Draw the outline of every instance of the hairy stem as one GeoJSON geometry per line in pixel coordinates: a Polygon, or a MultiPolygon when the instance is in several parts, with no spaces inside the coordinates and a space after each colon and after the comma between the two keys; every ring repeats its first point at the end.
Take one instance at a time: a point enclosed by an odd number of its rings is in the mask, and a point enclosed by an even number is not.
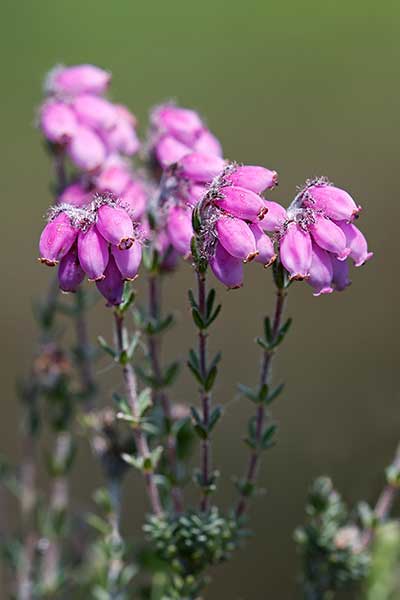
{"type": "MultiPolygon", "coordinates": [[[[131,407],[132,415],[135,420],[133,431],[138,455],[145,461],[150,458],[150,453],[147,441],[146,436],[140,425],[140,418],[136,377],[133,367],[129,362],[123,361],[122,365],[123,375],[128,401],[131,407]]],[[[156,515],[160,515],[163,511],[157,486],[155,480],[154,471],[152,467],[144,467],[144,474],[146,487],[152,510],[156,515]]],[[[127,333],[124,321],[124,315],[116,309],[114,313],[115,321],[115,328],[117,347],[120,357],[127,353],[128,346],[127,333]]]]}
{"type": "MultiPolygon", "coordinates": [[[[252,449],[250,455],[244,481],[245,481],[244,489],[248,489],[255,485],[260,464],[261,454],[260,443],[265,429],[266,415],[266,408],[264,403],[260,403],[257,408],[256,417],[256,431],[255,436],[256,448],[252,449]]],[[[286,291],[282,287],[277,287],[275,309],[272,325],[272,343],[276,341],[277,336],[281,327],[286,297],[286,291]]],[[[269,383],[272,361],[274,350],[264,350],[262,358],[260,371],[259,390],[265,385],[269,383]]],[[[244,515],[248,508],[249,500],[249,496],[242,492],[236,508],[236,514],[238,518],[244,515]]]]}
{"type": "MultiPolygon", "coordinates": [[[[176,438],[171,432],[172,418],[172,407],[170,398],[165,389],[153,390],[153,402],[161,405],[163,412],[165,425],[167,433],[166,448],[166,454],[173,480],[171,491],[173,505],[176,512],[182,512],[183,508],[183,493],[181,488],[177,485],[178,469],[177,455],[176,438]]],[[[155,320],[159,320],[161,316],[161,281],[159,277],[149,275],[149,314],[155,320]]],[[[149,334],[148,339],[149,355],[152,368],[153,374],[158,383],[162,380],[161,357],[161,341],[159,336],[153,334],[149,334]]]]}
{"type": "MultiPolygon", "coordinates": [[[[201,476],[203,484],[203,490],[200,507],[203,512],[209,510],[210,503],[210,499],[208,491],[212,468],[211,443],[208,432],[201,442],[201,453],[200,462],[201,476]]],[[[207,374],[207,334],[203,329],[199,329],[198,336],[198,350],[201,378],[205,381],[207,374]]],[[[198,294],[198,304],[199,312],[202,318],[206,319],[206,274],[201,272],[197,272],[198,294]]],[[[200,398],[202,410],[203,425],[206,431],[210,425],[211,402],[211,394],[206,391],[205,387],[200,388],[200,398]]]]}

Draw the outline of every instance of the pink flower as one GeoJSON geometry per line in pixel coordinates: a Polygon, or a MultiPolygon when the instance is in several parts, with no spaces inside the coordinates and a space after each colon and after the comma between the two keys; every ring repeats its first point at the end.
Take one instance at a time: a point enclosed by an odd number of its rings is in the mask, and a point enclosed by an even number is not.
{"type": "Polygon", "coordinates": [[[76,292],[79,286],[83,281],[85,274],[80,264],[76,244],[74,244],[65,256],[61,259],[58,270],[59,287],[64,292],[76,292]]]}
{"type": "Polygon", "coordinates": [[[310,224],[309,229],[312,236],[316,243],[322,248],[336,255],[339,260],[344,260],[348,257],[350,250],[347,246],[346,237],[340,227],[339,227],[331,220],[323,216],[316,214],[313,223],[310,224]]]}
{"type": "Polygon", "coordinates": [[[312,249],[312,258],[310,270],[310,275],[307,281],[314,289],[314,296],[318,296],[322,294],[327,294],[333,292],[332,282],[333,276],[333,271],[332,262],[329,253],[322,249],[317,244],[313,244],[312,249]]]}
{"type": "Polygon", "coordinates": [[[67,186],[60,195],[58,199],[58,204],[68,204],[72,206],[79,207],[84,207],[89,201],[92,195],[87,191],[86,191],[81,182],[78,181],[67,186]]]}
{"type": "Polygon", "coordinates": [[[135,130],[136,121],[133,115],[122,105],[114,105],[116,120],[112,129],[103,133],[103,139],[110,152],[121,152],[123,155],[130,156],[134,155],[138,150],[140,146],[140,143],[135,130]]]}
{"type": "Polygon", "coordinates": [[[308,187],[306,191],[306,204],[310,205],[314,208],[322,211],[325,215],[334,220],[351,220],[358,214],[361,209],[347,192],[331,185],[322,178],[317,180],[315,184],[308,187]]]}
{"type": "Polygon", "coordinates": [[[111,250],[117,266],[124,280],[133,281],[137,276],[142,257],[142,247],[139,241],[134,241],[132,245],[129,249],[121,250],[117,246],[112,246],[111,250]]]}
{"type": "Polygon", "coordinates": [[[187,257],[191,251],[191,241],[193,234],[191,215],[191,211],[181,206],[174,206],[168,211],[167,224],[167,230],[169,241],[176,251],[182,256],[187,257]]]}
{"type": "Polygon", "coordinates": [[[170,165],[179,161],[183,157],[192,151],[189,148],[171,136],[166,135],[161,138],[157,144],[155,148],[155,156],[157,160],[160,164],[163,169],[165,169],[170,165]]]}
{"type": "Polygon", "coordinates": [[[288,217],[287,218],[287,213],[285,208],[276,202],[265,200],[264,204],[267,209],[267,212],[263,218],[258,223],[260,227],[269,232],[277,232],[281,230],[288,217]]]}
{"type": "Polygon", "coordinates": [[[133,221],[139,221],[144,216],[148,201],[148,195],[144,186],[139,180],[135,181],[131,180],[131,181],[121,196],[121,204],[126,209],[133,221]]]}
{"type": "Polygon", "coordinates": [[[369,252],[366,238],[358,228],[353,223],[339,222],[338,225],[344,233],[346,238],[346,244],[350,250],[349,256],[353,259],[355,266],[358,267],[362,265],[367,261],[372,258],[374,252],[369,252]]]}
{"type": "Polygon", "coordinates": [[[278,182],[278,175],[275,171],[271,171],[265,168],[258,166],[249,166],[238,166],[227,176],[226,180],[232,185],[252,191],[258,194],[263,193],[266,189],[270,189],[276,186],[278,182]]]}
{"type": "Polygon", "coordinates": [[[312,258],[312,245],[310,236],[308,232],[303,230],[296,222],[290,222],[280,240],[280,257],[283,265],[288,272],[290,279],[301,280],[309,277],[312,258]]]}
{"type": "Polygon", "coordinates": [[[273,243],[271,239],[265,234],[261,227],[257,224],[250,224],[249,226],[254,236],[256,243],[256,248],[258,253],[256,257],[255,256],[255,261],[261,263],[264,267],[268,267],[275,261],[277,256],[275,252],[273,243]]]}
{"type": "Polygon", "coordinates": [[[193,150],[198,153],[207,154],[218,156],[222,156],[222,148],[220,143],[218,139],[207,129],[203,129],[199,134],[193,146],[193,150]]]}
{"type": "Polygon", "coordinates": [[[80,231],[78,238],[78,251],[79,261],[84,271],[87,275],[90,281],[98,281],[104,278],[105,270],[109,261],[109,250],[108,245],[95,226],[91,226],[87,231],[80,231]]]}
{"type": "Polygon", "coordinates": [[[348,261],[339,261],[334,255],[330,254],[331,262],[332,262],[333,276],[332,282],[334,287],[336,291],[342,291],[351,284],[349,277],[349,265],[348,261]]]}
{"type": "Polygon", "coordinates": [[[49,73],[46,83],[46,87],[49,92],[65,95],[74,95],[82,93],[89,93],[100,94],[106,91],[111,78],[109,73],[95,66],[86,64],[67,67],[57,67],[49,73]]]}
{"type": "Polygon", "coordinates": [[[91,172],[99,169],[104,162],[106,157],[106,149],[100,137],[93,131],[86,126],[80,125],[75,133],[68,146],[68,153],[71,159],[76,166],[83,171],[87,171],[91,172]]]}
{"type": "Polygon", "coordinates": [[[249,262],[257,256],[258,252],[255,238],[251,229],[243,220],[232,217],[223,216],[216,221],[216,232],[219,242],[229,254],[236,258],[243,260],[243,262],[249,262]]]}
{"type": "Polygon", "coordinates": [[[126,165],[120,164],[118,162],[115,164],[110,161],[96,178],[96,186],[99,192],[102,193],[108,192],[120,196],[131,182],[131,175],[126,165]]]}
{"type": "Polygon", "coordinates": [[[53,102],[47,102],[42,106],[40,117],[40,126],[45,138],[51,142],[58,144],[65,144],[75,135],[78,125],[74,112],[65,104],[61,102],[53,102]]]}
{"type": "Polygon", "coordinates": [[[161,131],[167,132],[174,138],[190,147],[196,140],[197,134],[202,130],[203,126],[202,122],[199,116],[195,111],[178,107],[171,105],[163,105],[156,108],[153,112],[151,116],[152,125],[161,131]]]}
{"type": "Polygon", "coordinates": [[[74,100],[72,106],[81,124],[93,129],[108,130],[112,129],[117,124],[117,112],[112,104],[105,99],[88,93],[84,93],[77,96],[74,100]]]}
{"type": "Polygon", "coordinates": [[[124,281],[115,261],[114,256],[111,256],[107,266],[104,279],[96,282],[96,285],[101,294],[105,297],[108,302],[108,305],[119,305],[122,301],[124,285],[124,281]]]}
{"type": "Polygon", "coordinates": [[[215,156],[193,152],[193,153],[184,156],[179,162],[179,175],[187,179],[202,183],[207,183],[212,181],[223,170],[226,163],[222,158],[215,156]]]}
{"type": "Polygon", "coordinates": [[[222,209],[233,216],[249,221],[256,222],[263,218],[267,211],[267,209],[263,200],[259,195],[248,189],[231,186],[221,188],[218,195],[214,201],[215,205],[222,209]]]}
{"type": "Polygon", "coordinates": [[[210,266],[214,276],[229,289],[236,289],[242,287],[243,283],[243,262],[239,259],[235,258],[225,250],[221,244],[217,243],[214,256],[210,259],[210,266]]]}
{"type": "Polygon", "coordinates": [[[77,237],[78,231],[72,224],[68,216],[62,213],[60,213],[46,225],[41,235],[39,244],[40,256],[40,261],[49,266],[55,266],[67,254],[77,237]]]}
{"type": "Polygon", "coordinates": [[[132,220],[127,212],[124,208],[114,205],[104,204],[98,209],[97,216],[97,228],[100,233],[105,239],[107,241],[113,245],[118,246],[121,250],[131,248],[135,238],[132,220]]]}

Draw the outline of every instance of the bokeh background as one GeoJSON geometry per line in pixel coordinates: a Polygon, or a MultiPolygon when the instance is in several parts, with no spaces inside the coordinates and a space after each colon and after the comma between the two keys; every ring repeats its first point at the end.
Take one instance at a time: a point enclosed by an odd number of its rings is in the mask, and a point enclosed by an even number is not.
{"type": "MultiPolygon", "coordinates": [[[[31,311],[32,300],[43,292],[51,274],[36,263],[36,244],[49,198],[49,163],[34,125],[34,111],[41,99],[41,83],[45,72],[56,63],[92,62],[113,71],[112,97],[129,105],[145,130],[148,107],[170,97],[205,114],[211,129],[221,138],[228,158],[278,169],[281,183],[273,198],[287,205],[299,184],[312,175],[326,174],[363,204],[362,225],[377,256],[366,266],[353,273],[353,286],[345,293],[315,299],[306,283],[291,289],[288,311],[295,322],[276,363],[274,377],[287,382],[286,392],[272,410],[280,426],[279,445],[266,455],[260,478],[268,492],[254,502],[250,521],[258,536],[227,565],[217,570],[206,598],[239,600],[290,599],[299,597],[295,582],[298,565],[291,532],[303,519],[306,490],[314,476],[328,472],[349,501],[374,500],[383,482],[382,470],[390,460],[400,435],[398,344],[399,154],[399,117],[400,11],[398,3],[370,0],[281,2],[181,2],[155,3],[146,8],[133,0],[2,1],[0,26],[1,98],[0,125],[1,205],[1,354],[2,408],[0,426],[0,451],[18,459],[20,414],[15,392],[15,378],[28,370],[36,333],[31,311]]],[[[236,396],[235,381],[251,384],[257,376],[258,350],[252,339],[260,332],[262,316],[272,305],[271,275],[257,265],[246,268],[246,284],[242,291],[229,293],[217,287],[224,304],[223,315],[213,334],[213,346],[224,351],[223,367],[217,389],[218,400],[225,406],[225,417],[215,435],[215,461],[224,475],[219,498],[226,507],[234,496],[230,477],[242,471],[247,451],[240,442],[251,407],[236,396]]],[[[177,310],[178,326],[168,339],[168,356],[183,358],[193,338],[186,300],[186,289],[191,283],[191,270],[186,266],[166,285],[165,302],[177,310]]],[[[126,482],[124,528],[131,535],[138,535],[145,502],[141,481],[132,474],[126,482]]],[[[100,479],[84,443],[72,484],[78,507],[86,508],[92,486],[100,479]]],[[[109,334],[108,312],[100,303],[93,312],[90,332],[109,334]]],[[[195,387],[185,371],[176,390],[177,399],[194,402],[195,387]]],[[[113,370],[99,374],[107,400],[113,385],[113,370]]]]}

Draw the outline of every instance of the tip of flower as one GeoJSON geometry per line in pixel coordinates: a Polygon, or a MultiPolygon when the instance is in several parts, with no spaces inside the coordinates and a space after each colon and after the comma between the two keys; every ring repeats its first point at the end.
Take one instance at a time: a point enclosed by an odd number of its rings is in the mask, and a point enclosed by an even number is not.
{"type": "Polygon", "coordinates": [[[359,267],[363,265],[374,256],[374,254],[373,252],[369,252],[364,259],[354,263],[355,268],[356,267],[359,267]]]}
{"type": "Polygon", "coordinates": [[[313,296],[317,297],[321,295],[329,294],[333,292],[334,292],[334,288],[329,286],[327,286],[318,291],[313,293],[313,296]]]}
{"type": "Polygon", "coordinates": [[[130,277],[126,277],[125,276],[124,281],[131,282],[135,281],[137,278],[138,280],[139,274],[137,274],[133,277],[129,278],[130,277]]]}
{"type": "Polygon", "coordinates": [[[268,211],[269,210],[268,207],[264,206],[260,211],[257,216],[258,220],[262,220],[264,218],[268,211]]]}
{"type": "Polygon", "coordinates": [[[275,187],[279,185],[279,176],[277,172],[275,171],[273,171],[272,180],[272,187],[275,187]]]}
{"type": "Polygon", "coordinates": [[[344,261],[347,259],[351,252],[351,250],[350,248],[346,248],[341,254],[336,255],[336,257],[338,260],[343,262],[344,261]]]}
{"type": "Polygon", "coordinates": [[[40,257],[36,260],[42,264],[44,264],[50,267],[53,267],[59,264],[59,261],[55,260],[51,260],[43,257],[40,257]]]}
{"type": "Polygon", "coordinates": [[[259,251],[255,251],[255,252],[249,254],[243,261],[244,263],[248,263],[254,260],[259,253],[259,251]]]}
{"type": "Polygon", "coordinates": [[[73,294],[77,292],[74,290],[64,290],[64,289],[60,287],[60,290],[62,294],[67,295],[73,293],[73,294]]]}
{"type": "Polygon", "coordinates": [[[243,286],[243,284],[238,284],[240,285],[232,286],[226,288],[228,292],[232,290],[241,289],[243,286]]]}
{"type": "Polygon", "coordinates": [[[277,255],[273,255],[275,256],[271,257],[270,261],[267,263],[263,265],[265,269],[266,269],[272,265],[275,261],[277,259],[277,255]]]}
{"type": "Polygon", "coordinates": [[[300,273],[295,273],[297,274],[290,275],[289,280],[292,281],[302,281],[308,279],[310,276],[309,272],[304,274],[300,273]]]}
{"type": "Polygon", "coordinates": [[[105,279],[105,275],[103,274],[95,278],[88,278],[88,282],[93,283],[93,282],[97,282],[101,281],[105,279]]]}
{"type": "Polygon", "coordinates": [[[135,240],[131,237],[127,237],[129,238],[122,238],[119,243],[117,247],[121,250],[128,250],[133,244],[135,240]]]}

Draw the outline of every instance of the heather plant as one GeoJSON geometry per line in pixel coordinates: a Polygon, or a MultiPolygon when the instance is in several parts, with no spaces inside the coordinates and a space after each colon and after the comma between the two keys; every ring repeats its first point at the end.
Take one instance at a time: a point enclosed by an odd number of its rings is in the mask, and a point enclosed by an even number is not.
{"type": "MultiPolygon", "coordinates": [[[[224,158],[221,144],[196,112],[167,102],[151,110],[147,138],[140,142],[133,113],[108,99],[111,74],[91,65],[57,67],[46,77],[45,96],[37,120],[53,166],[53,198],[39,242],[39,262],[53,269],[48,291],[37,307],[39,337],[30,375],[20,386],[24,422],[22,466],[16,471],[4,461],[1,480],[20,502],[21,529],[3,542],[4,556],[10,568],[10,595],[19,599],[62,598],[193,600],[207,595],[210,568],[226,561],[247,542],[250,504],[257,491],[261,455],[277,443],[277,427],[271,416],[271,405],[283,392],[283,384],[272,380],[272,363],[292,324],[285,314],[290,288],[302,281],[310,285],[315,296],[341,291],[348,287],[351,262],[358,268],[373,256],[357,224],[361,208],[350,195],[321,176],[306,181],[286,208],[270,198],[279,180],[275,169],[241,164],[224,158]],[[228,289],[241,289],[248,268],[259,268],[259,277],[272,277],[275,289],[272,315],[265,315],[257,342],[261,356],[258,380],[253,385],[232,383],[253,407],[245,434],[248,458],[232,492],[230,508],[218,506],[213,496],[218,485],[226,485],[227,477],[216,470],[211,447],[223,414],[223,399],[216,396],[215,383],[223,363],[221,353],[210,355],[209,342],[215,320],[224,318],[221,295],[213,286],[215,279],[228,289]],[[193,287],[187,292],[193,330],[193,344],[187,353],[187,366],[193,377],[193,396],[189,405],[176,403],[171,386],[179,376],[180,362],[165,364],[161,350],[174,323],[173,311],[162,304],[163,281],[173,276],[184,260],[192,266],[193,287]],[[78,467],[75,448],[82,430],[103,473],[103,487],[92,492],[96,508],[83,515],[73,511],[70,494],[70,472],[78,467]],[[96,344],[120,370],[121,385],[111,398],[104,398],[95,375],[96,350],[87,332],[93,302],[99,294],[105,301],[104,318],[113,322],[114,340],[109,342],[101,331],[96,344]],[[130,485],[129,470],[138,470],[149,501],[141,542],[129,540],[121,527],[122,485],[130,485]],[[51,488],[39,487],[37,476],[43,430],[50,430],[53,447],[45,459],[51,488]],[[77,341],[71,349],[65,345],[57,322],[65,315],[77,341]],[[188,503],[186,491],[192,480],[198,486],[198,503],[188,503]],[[139,273],[147,282],[147,293],[138,294],[133,284],[139,273]],[[194,448],[199,455],[196,468],[191,472],[194,448]],[[67,301],[59,292],[72,294],[67,301]]],[[[307,507],[308,523],[295,534],[302,555],[302,587],[305,598],[326,599],[343,587],[363,581],[377,587],[379,559],[372,552],[375,536],[384,546],[381,523],[388,518],[399,483],[398,459],[388,471],[388,483],[375,509],[362,504],[353,514],[326,477],[313,483],[307,507]]]]}

